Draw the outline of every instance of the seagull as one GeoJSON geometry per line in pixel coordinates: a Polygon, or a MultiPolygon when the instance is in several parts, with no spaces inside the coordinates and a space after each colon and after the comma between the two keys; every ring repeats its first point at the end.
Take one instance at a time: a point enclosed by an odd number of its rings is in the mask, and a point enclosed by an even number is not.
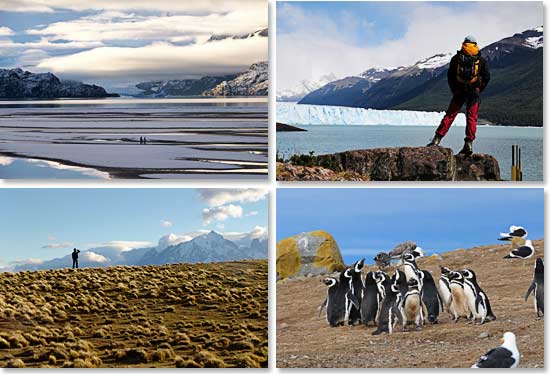
{"type": "Polygon", "coordinates": [[[506,241],[512,241],[514,237],[515,238],[521,238],[525,239],[526,238],[528,233],[523,226],[517,226],[511,225],[508,233],[500,233],[500,238],[497,240],[506,241]]]}
{"type": "Polygon", "coordinates": [[[511,332],[505,332],[501,340],[503,344],[500,347],[489,350],[486,354],[479,359],[471,368],[515,368],[518,366],[520,359],[520,354],[517,347],[515,334],[511,332]]]}
{"type": "Polygon", "coordinates": [[[508,255],[504,257],[505,259],[512,258],[516,258],[525,260],[531,258],[533,255],[535,251],[534,247],[531,240],[527,240],[524,245],[517,248],[511,251],[508,255]]]}

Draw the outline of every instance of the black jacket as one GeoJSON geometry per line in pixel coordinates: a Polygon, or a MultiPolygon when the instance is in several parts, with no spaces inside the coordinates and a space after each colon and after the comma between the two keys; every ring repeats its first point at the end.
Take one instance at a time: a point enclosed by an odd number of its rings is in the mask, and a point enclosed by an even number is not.
{"type": "Polygon", "coordinates": [[[448,83],[450,88],[453,93],[458,92],[466,92],[470,91],[475,88],[479,88],[480,92],[484,90],[488,84],[490,80],[490,74],[487,62],[484,58],[479,55],[479,70],[478,74],[479,76],[478,80],[470,85],[458,82],[457,77],[458,55],[463,52],[459,51],[453,57],[450,62],[449,68],[447,73],[448,83]]]}

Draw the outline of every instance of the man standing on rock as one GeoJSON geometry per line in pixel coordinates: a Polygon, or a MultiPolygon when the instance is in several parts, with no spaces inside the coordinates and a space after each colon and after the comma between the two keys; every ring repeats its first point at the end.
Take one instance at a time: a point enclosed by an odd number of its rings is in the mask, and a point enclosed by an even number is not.
{"type": "Polygon", "coordinates": [[[480,101],[479,97],[488,84],[490,79],[490,75],[486,60],[480,54],[476,38],[470,35],[465,38],[460,51],[451,59],[447,75],[448,83],[453,95],[452,99],[444,117],[436,131],[433,139],[427,146],[438,146],[443,138],[447,133],[451,125],[464,104],[466,103],[466,134],[464,146],[459,154],[470,155],[473,153],[473,143],[476,133],[479,105],[480,101]]]}

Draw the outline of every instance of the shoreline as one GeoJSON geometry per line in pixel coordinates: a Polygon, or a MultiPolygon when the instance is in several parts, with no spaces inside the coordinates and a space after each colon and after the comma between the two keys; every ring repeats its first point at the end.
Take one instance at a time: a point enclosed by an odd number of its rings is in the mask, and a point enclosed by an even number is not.
{"type": "MultiPolygon", "coordinates": [[[[237,175],[242,174],[234,171],[235,169],[209,169],[201,168],[195,171],[191,170],[162,168],[114,168],[92,165],[87,165],[61,159],[42,157],[32,157],[11,152],[0,151],[0,156],[2,156],[25,160],[37,160],[57,163],[61,165],[85,169],[95,170],[109,175],[108,179],[163,179],[161,178],[147,178],[142,175],[152,175],[173,174],[190,175],[197,174],[203,175],[214,174],[237,175]],[[211,170],[212,172],[205,172],[202,170],[211,170]]],[[[251,173],[241,172],[245,175],[265,175],[266,180],[268,175],[267,164],[265,173],[257,172],[249,172],[251,173]]],[[[34,179],[32,178],[9,178],[2,180],[7,181],[25,179],[34,179]]],[[[243,164],[242,170],[250,169],[257,170],[257,167],[249,167],[243,164]]],[[[217,161],[234,161],[232,160],[214,160],[217,161]]],[[[58,179],[56,178],[48,178],[51,179],[58,179]]]]}

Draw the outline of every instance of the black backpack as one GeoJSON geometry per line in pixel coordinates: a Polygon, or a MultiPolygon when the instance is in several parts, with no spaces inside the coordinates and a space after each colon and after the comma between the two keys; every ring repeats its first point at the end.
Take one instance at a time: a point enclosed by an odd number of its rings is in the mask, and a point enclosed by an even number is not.
{"type": "Polygon", "coordinates": [[[460,52],[458,54],[457,77],[458,82],[465,84],[470,84],[474,83],[478,80],[479,76],[479,66],[480,62],[479,60],[479,56],[470,56],[460,52]]]}

